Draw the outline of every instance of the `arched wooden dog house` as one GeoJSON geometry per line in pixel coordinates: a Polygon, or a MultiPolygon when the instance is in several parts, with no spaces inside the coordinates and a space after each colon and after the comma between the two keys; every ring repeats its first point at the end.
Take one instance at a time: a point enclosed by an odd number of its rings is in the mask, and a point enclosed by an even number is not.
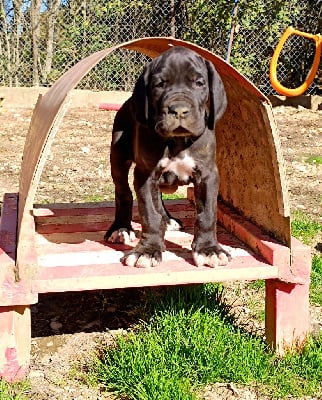
{"type": "Polygon", "coordinates": [[[100,51],[82,60],[63,75],[44,96],[39,95],[26,140],[21,169],[19,194],[5,194],[0,231],[0,375],[11,381],[25,375],[29,365],[30,349],[30,304],[37,303],[39,293],[161,285],[169,285],[217,281],[266,279],[266,339],[282,353],[284,349],[302,344],[309,330],[309,292],[310,250],[291,237],[288,199],[280,147],[270,103],[262,93],[227,63],[213,54],[193,44],[171,38],[142,38],[100,51]],[[118,48],[133,50],[155,57],[168,48],[177,45],[189,47],[213,63],[222,77],[228,97],[228,109],[217,127],[218,162],[221,181],[218,211],[219,229],[219,241],[231,248],[233,259],[228,266],[216,269],[195,267],[190,261],[191,256],[189,249],[192,237],[189,230],[193,222],[194,207],[190,200],[169,201],[168,208],[184,221],[188,232],[167,232],[167,254],[160,266],[149,270],[125,267],[118,261],[125,247],[103,243],[103,235],[113,216],[113,203],[104,203],[34,206],[35,193],[52,142],[68,105],[71,91],[98,62],[118,48]]]}

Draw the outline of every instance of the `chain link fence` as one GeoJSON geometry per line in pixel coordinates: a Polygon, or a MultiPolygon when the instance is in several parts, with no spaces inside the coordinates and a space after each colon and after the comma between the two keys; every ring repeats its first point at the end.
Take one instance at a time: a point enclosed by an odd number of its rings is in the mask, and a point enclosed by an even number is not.
{"type": "MultiPolygon", "coordinates": [[[[322,29],[322,0],[231,0],[227,1],[209,0],[114,0],[107,1],[93,0],[0,0],[0,86],[49,86],[68,69],[78,61],[98,50],[136,38],[150,36],[171,36],[193,42],[211,51],[224,58],[230,53],[229,62],[254,83],[265,94],[275,93],[269,82],[269,64],[274,49],[285,28],[291,25],[300,30],[312,33],[320,33],[322,29]],[[231,48],[227,45],[232,37],[231,48]]],[[[104,60],[85,77],[78,87],[94,90],[132,90],[134,82],[148,58],[132,51],[118,50],[104,60]]],[[[312,64],[315,49],[313,41],[306,40],[298,36],[292,36],[287,42],[280,57],[278,67],[278,77],[283,85],[289,87],[297,87],[303,82],[312,64]]],[[[322,76],[317,76],[307,93],[321,93],[322,85],[322,76]]]]}

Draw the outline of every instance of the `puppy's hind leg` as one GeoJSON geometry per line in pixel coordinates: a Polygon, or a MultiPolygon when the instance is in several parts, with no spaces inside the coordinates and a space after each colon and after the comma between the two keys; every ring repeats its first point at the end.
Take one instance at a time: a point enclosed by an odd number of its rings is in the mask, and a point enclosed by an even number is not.
{"type": "Polygon", "coordinates": [[[173,217],[169,212],[165,206],[164,202],[161,195],[162,206],[163,208],[162,212],[163,218],[165,222],[167,232],[168,231],[178,231],[183,230],[184,227],[182,221],[179,219],[173,217]]]}
{"type": "Polygon", "coordinates": [[[112,142],[110,159],[111,161],[111,172],[115,188],[115,217],[114,221],[104,236],[105,240],[114,243],[122,243],[126,244],[135,239],[135,234],[131,225],[132,216],[133,196],[128,181],[129,170],[132,163],[128,148],[129,148],[129,144],[124,135],[121,135],[119,139],[112,142]]]}
{"type": "Polygon", "coordinates": [[[180,220],[173,217],[169,212],[165,206],[163,199],[163,194],[171,194],[175,193],[178,188],[177,177],[174,173],[170,171],[165,171],[161,176],[159,180],[159,188],[161,193],[162,211],[162,217],[166,227],[166,231],[178,231],[183,229],[183,224],[180,220]]]}

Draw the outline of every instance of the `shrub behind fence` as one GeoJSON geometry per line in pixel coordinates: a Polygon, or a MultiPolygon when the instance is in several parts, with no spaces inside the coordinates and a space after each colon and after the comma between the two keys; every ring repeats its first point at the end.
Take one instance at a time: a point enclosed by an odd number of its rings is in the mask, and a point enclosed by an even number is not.
{"type": "MultiPolygon", "coordinates": [[[[82,58],[98,50],[139,37],[152,36],[172,36],[196,43],[224,58],[227,57],[229,39],[234,26],[234,32],[229,61],[234,66],[266,94],[275,93],[269,82],[268,71],[272,53],[284,29],[290,25],[302,30],[313,33],[321,33],[322,0],[231,0],[227,1],[209,0],[112,0],[108,1],[92,0],[0,0],[0,86],[49,86],[69,68],[82,58]],[[238,2],[237,19],[233,19],[233,8],[238,2]]],[[[94,90],[131,90],[136,77],[148,58],[140,54],[123,50],[113,53],[107,60],[100,63],[82,82],[79,87],[94,90]]],[[[314,54],[314,43],[295,35],[287,42],[278,66],[278,78],[286,87],[298,87],[309,71],[314,54]]],[[[321,78],[317,77],[313,85],[309,88],[308,93],[318,93],[321,89],[321,78]]]]}

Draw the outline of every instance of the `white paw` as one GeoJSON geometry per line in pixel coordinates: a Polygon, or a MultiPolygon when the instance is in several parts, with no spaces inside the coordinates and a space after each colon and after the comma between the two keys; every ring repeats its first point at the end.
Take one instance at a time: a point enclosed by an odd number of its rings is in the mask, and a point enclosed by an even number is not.
{"type": "Polygon", "coordinates": [[[108,239],[109,242],[114,243],[119,243],[127,245],[136,240],[136,237],[134,231],[128,231],[120,229],[121,230],[114,231],[108,239]]]}
{"type": "Polygon", "coordinates": [[[155,258],[145,254],[140,255],[138,254],[132,253],[127,256],[123,256],[122,262],[126,265],[130,267],[143,268],[147,268],[156,267],[159,263],[159,261],[155,258]]]}
{"type": "Polygon", "coordinates": [[[220,252],[217,256],[217,254],[206,255],[201,253],[195,252],[193,252],[193,258],[196,266],[199,267],[208,266],[212,268],[215,268],[219,266],[224,266],[228,264],[229,260],[228,256],[223,252],[220,252]]]}
{"type": "Polygon", "coordinates": [[[169,231],[179,231],[183,228],[182,227],[176,220],[171,218],[171,219],[168,220],[166,230],[169,231]]]}

